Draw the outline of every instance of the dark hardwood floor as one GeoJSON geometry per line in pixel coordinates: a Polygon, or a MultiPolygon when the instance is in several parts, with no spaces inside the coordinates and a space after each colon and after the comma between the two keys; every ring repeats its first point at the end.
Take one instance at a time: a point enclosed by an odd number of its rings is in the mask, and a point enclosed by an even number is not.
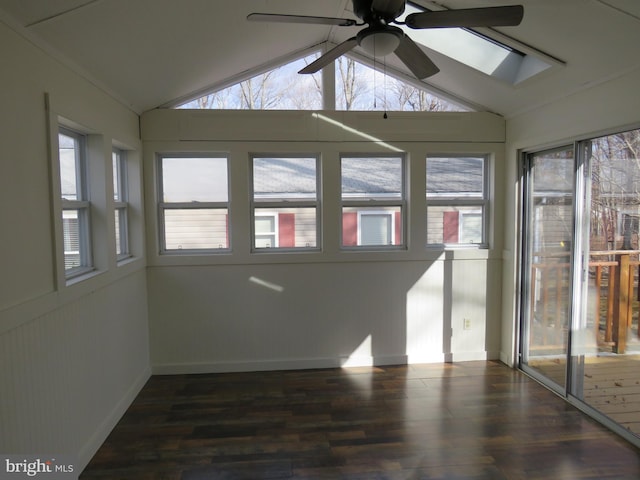
{"type": "Polygon", "coordinates": [[[274,372],[167,376],[153,376],[79,478],[83,480],[98,479],[235,480],[326,479],[407,480],[432,479],[546,479],[630,479],[640,479],[640,451],[524,375],[495,361],[448,364],[274,372]]]}

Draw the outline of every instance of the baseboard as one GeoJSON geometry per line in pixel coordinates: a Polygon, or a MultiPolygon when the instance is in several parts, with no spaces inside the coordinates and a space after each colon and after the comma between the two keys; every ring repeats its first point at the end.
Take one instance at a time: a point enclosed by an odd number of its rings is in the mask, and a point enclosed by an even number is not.
{"type": "Polygon", "coordinates": [[[408,364],[408,355],[386,355],[388,356],[334,357],[307,359],[288,359],[257,361],[222,362],[200,363],[156,364],[151,367],[154,375],[191,374],[245,372],[260,371],[294,370],[367,366],[375,366],[408,364]]]}
{"type": "Polygon", "coordinates": [[[501,352],[497,351],[487,351],[486,354],[486,359],[488,360],[492,360],[501,361],[501,352]]]}
{"type": "Polygon", "coordinates": [[[499,357],[500,361],[506,365],[512,367],[516,366],[513,357],[507,353],[503,352],[500,352],[499,357]]]}
{"type": "Polygon", "coordinates": [[[404,355],[406,354],[380,356],[334,357],[306,359],[291,359],[242,361],[230,362],[175,363],[153,364],[152,369],[153,375],[198,374],[290,370],[371,366],[417,364],[490,360],[498,360],[500,356],[498,352],[461,352],[463,353],[446,354],[440,353],[428,355],[404,355]]]}
{"type": "Polygon", "coordinates": [[[134,383],[112,411],[105,419],[84,446],[78,453],[75,467],[78,472],[82,472],[86,467],[113,429],[142,389],[151,376],[151,369],[147,368],[134,383]]]}
{"type": "Polygon", "coordinates": [[[408,358],[407,364],[421,364],[444,363],[450,363],[449,355],[441,352],[430,354],[413,355],[409,355],[408,358]]]}
{"type": "Polygon", "coordinates": [[[480,351],[478,352],[456,352],[451,354],[451,362],[483,361],[494,360],[499,360],[500,356],[498,352],[480,351]]]}

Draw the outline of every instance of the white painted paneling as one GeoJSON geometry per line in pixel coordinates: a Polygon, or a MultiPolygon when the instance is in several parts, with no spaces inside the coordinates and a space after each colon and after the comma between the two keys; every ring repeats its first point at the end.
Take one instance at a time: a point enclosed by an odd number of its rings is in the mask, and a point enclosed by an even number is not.
{"type": "Polygon", "coordinates": [[[54,291],[54,261],[52,244],[51,197],[45,100],[45,92],[49,93],[58,114],[101,134],[109,147],[112,139],[132,148],[141,148],[138,136],[138,117],[91,84],[81,79],[0,22],[0,56],[3,60],[0,94],[0,143],[2,147],[0,161],[0,202],[2,209],[0,236],[0,263],[4,272],[11,272],[0,276],[0,310],[33,300],[54,291]]]}
{"type": "Polygon", "coordinates": [[[0,382],[2,389],[0,400],[0,423],[2,427],[0,438],[0,451],[7,453],[47,452],[77,456],[79,466],[85,465],[108,434],[150,375],[146,303],[146,281],[144,271],[140,271],[121,280],[32,320],[0,336],[0,382]]]}
{"type": "Polygon", "coordinates": [[[150,375],[149,360],[146,285],[139,166],[141,145],[138,136],[138,116],[92,84],[83,79],[0,21],[0,57],[4,61],[0,78],[0,263],[2,270],[0,277],[0,452],[28,454],[60,453],[75,456],[77,471],[84,467],[150,375]],[[93,163],[94,182],[96,235],[94,239],[99,270],[92,276],[69,286],[56,283],[52,202],[47,119],[49,115],[45,106],[45,93],[49,93],[54,123],[59,114],[100,137],[97,163],[93,163]],[[113,217],[109,200],[111,157],[111,142],[138,151],[131,155],[132,248],[136,256],[125,264],[116,267],[113,217]]]}
{"type": "Polygon", "coordinates": [[[552,144],[558,144],[564,140],[573,140],[587,137],[627,125],[638,125],[640,118],[638,114],[640,99],[636,92],[640,83],[640,68],[636,68],[625,75],[614,78],[590,88],[587,92],[580,92],[557,101],[554,103],[508,120],[507,125],[508,144],[513,148],[529,149],[552,144]]]}
{"type": "MultiPolygon", "coordinates": [[[[486,153],[496,164],[503,161],[504,121],[496,115],[476,113],[437,114],[420,112],[393,114],[386,120],[377,112],[287,112],[158,110],[142,115],[145,160],[149,264],[150,340],[154,372],[163,373],[322,367],[350,364],[379,364],[496,358],[500,331],[486,326],[500,297],[494,280],[500,276],[500,260],[494,258],[493,250],[467,249],[446,252],[426,248],[426,211],[425,160],[427,153],[486,153]],[[155,180],[156,152],[229,152],[232,238],[231,251],[220,255],[158,255],[155,180]],[[322,250],[302,253],[284,252],[252,253],[250,248],[247,168],[252,152],[312,152],[321,156],[322,198],[322,250]],[[391,151],[406,154],[409,192],[406,248],[384,251],[345,251],[340,249],[340,153],[387,153],[391,151]],[[475,320],[472,332],[453,329],[454,315],[471,315],[475,320]]],[[[501,222],[493,222],[492,240],[502,238],[501,222]]],[[[501,187],[492,186],[492,202],[500,198],[501,187]]]]}
{"type": "Polygon", "coordinates": [[[504,120],[499,115],[483,112],[391,112],[385,120],[380,112],[249,111],[245,110],[222,111],[218,110],[175,110],[159,109],[146,112],[142,118],[142,132],[144,141],[192,141],[215,140],[221,141],[272,142],[308,141],[369,143],[374,142],[448,142],[505,142],[504,120]]]}
{"type": "Polygon", "coordinates": [[[486,261],[460,260],[453,271],[446,273],[443,260],[429,262],[365,262],[184,267],[154,267],[149,269],[149,280],[152,362],[155,373],[164,373],[322,367],[342,365],[357,351],[360,364],[378,364],[443,361],[453,355],[465,355],[467,359],[485,359],[496,352],[487,353],[485,326],[487,304],[499,299],[499,291],[488,283],[486,261]],[[449,340],[445,332],[452,321],[450,301],[456,314],[474,316],[474,329],[463,336],[454,330],[454,341],[449,340]],[[464,289],[452,287],[462,283],[467,285],[464,289]],[[467,282],[469,278],[477,279],[478,284],[467,282]],[[363,353],[363,342],[370,347],[363,353]]]}

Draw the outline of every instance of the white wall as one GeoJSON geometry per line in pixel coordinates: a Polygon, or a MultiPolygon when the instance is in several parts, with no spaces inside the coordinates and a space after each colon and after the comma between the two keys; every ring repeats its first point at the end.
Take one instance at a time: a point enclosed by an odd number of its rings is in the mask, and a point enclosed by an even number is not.
{"type": "Polygon", "coordinates": [[[636,69],[627,73],[549,104],[507,120],[507,133],[505,173],[505,249],[503,253],[504,266],[503,275],[502,336],[501,359],[510,366],[516,362],[518,327],[518,285],[520,260],[519,255],[520,194],[520,179],[519,160],[520,152],[530,152],[550,147],[566,145],[578,140],[632,128],[640,128],[640,97],[637,92],[640,81],[640,70],[636,69]]]}
{"type": "Polygon", "coordinates": [[[0,453],[64,454],[77,456],[77,470],[82,469],[150,375],[148,345],[146,287],[140,169],[141,147],[138,130],[138,116],[46,53],[0,17],[0,106],[0,263],[2,270],[0,283],[0,453]],[[93,218],[96,228],[94,241],[98,268],[92,277],[68,286],[57,265],[61,254],[54,249],[57,213],[52,208],[48,134],[55,134],[58,116],[71,120],[98,139],[98,160],[93,160],[95,204],[93,218]],[[117,267],[113,237],[114,228],[111,204],[111,146],[115,142],[131,151],[133,260],[117,267]],[[50,109],[45,109],[45,93],[49,93],[50,109]]]}
{"type": "Polygon", "coordinates": [[[427,153],[490,153],[492,168],[501,173],[503,160],[504,121],[491,114],[446,114],[394,113],[385,121],[381,113],[325,112],[322,118],[310,112],[232,112],[155,110],[142,116],[147,222],[150,337],[153,371],[158,373],[199,372],[418,362],[434,362],[498,358],[500,345],[499,306],[501,302],[502,192],[493,185],[491,212],[493,229],[492,248],[448,251],[426,249],[425,157],[427,153]],[[155,152],[230,152],[232,253],[220,255],[158,255],[155,152]],[[323,198],[323,251],[319,253],[250,253],[248,186],[249,153],[254,152],[319,152],[322,158],[323,198]],[[381,153],[392,149],[409,154],[410,194],[408,250],[392,252],[345,252],[339,250],[340,203],[339,152],[381,153]],[[471,329],[463,330],[463,319],[471,319],[471,329]]]}

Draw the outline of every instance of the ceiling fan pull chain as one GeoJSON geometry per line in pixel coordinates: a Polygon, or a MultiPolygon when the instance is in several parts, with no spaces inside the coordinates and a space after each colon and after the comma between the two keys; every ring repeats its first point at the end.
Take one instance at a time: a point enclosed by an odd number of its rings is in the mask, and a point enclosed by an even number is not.
{"type": "Polygon", "coordinates": [[[373,110],[377,109],[377,99],[376,90],[377,92],[376,83],[377,76],[376,65],[376,60],[375,41],[373,44],[373,81],[374,85],[373,92],[373,110]]]}
{"type": "Polygon", "coordinates": [[[383,91],[384,111],[383,118],[386,119],[388,118],[387,111],[387,83],[386,62],[386,56],[383,60],[383,91]]]}

